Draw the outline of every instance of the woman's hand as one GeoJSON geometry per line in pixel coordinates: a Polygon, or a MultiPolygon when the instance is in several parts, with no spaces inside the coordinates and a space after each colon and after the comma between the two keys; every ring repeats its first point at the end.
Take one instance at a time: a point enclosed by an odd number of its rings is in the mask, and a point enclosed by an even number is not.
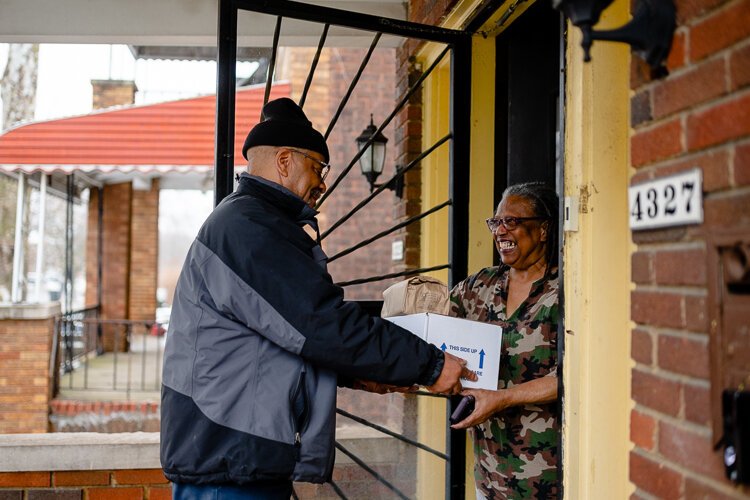
{"type": "Polygon", "coordinates": [[[463,429],[477,425],[489,419],[493,414],[501,412],[509,407],[528,404],[543,403],[548,403],[557,399],[557,376],[546,376],[514,386],[508,389],[496,390],[471,389],[462,391],[461,395],[473,395],[475,399],[475,409],[467,418],[451,426],[454,429],[463,429]]]}
{"type": "Polygon", "coordinates": [[[470,395],[474,396],[475,400],[474,411],[466,418],[450,427],[454,429],[465,429],[479,424],[487,420],[494,414],[504,410],[510,405],[510,399],[507,390],[499,390],[495,391],[480,389],[469,389],[461,392],[462,396],[470,395]]]}

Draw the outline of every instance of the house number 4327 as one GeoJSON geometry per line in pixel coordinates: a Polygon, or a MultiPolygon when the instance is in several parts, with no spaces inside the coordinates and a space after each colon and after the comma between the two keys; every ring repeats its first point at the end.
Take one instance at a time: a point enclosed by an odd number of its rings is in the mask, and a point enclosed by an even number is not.
{"type": "Polygon", "coordinates": [[[632,230],[648,229],[690,224],[700,224],[703,220],[702,193],[702,171],[698,168],[675,175],[657,179],[629,187],[629,210],[630,226],[632,230]]]}

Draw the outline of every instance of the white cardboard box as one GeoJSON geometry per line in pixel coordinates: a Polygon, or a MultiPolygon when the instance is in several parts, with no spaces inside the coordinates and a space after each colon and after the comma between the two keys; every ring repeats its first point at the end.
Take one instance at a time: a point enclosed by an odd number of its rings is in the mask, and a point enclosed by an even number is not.
{"type": "Polygon", "coordinates": [[[498,377],[502,336],[502,327],[492,324],[456,318],[430,313],[420,313],[409,315],[384,318],[408,330],[419,337],[443,350],[466,360],[468,368],[475,372],[478,376],[478,382],[461,380],[463,387],[497,390],[498,377]]]}

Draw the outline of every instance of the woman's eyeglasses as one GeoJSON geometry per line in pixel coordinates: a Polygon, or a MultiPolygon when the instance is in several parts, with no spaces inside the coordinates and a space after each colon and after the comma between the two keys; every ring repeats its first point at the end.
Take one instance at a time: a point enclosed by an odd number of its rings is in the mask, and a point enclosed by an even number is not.
{"type": "Polygon", "coordinates": [[[317,164],[321,167],[320,171],[316,170],[315,171],[319,178],[321,182],[324,182],[330,170],[331,166],[330,164],[317,159],[299,150],[291,148],[285,148],[291,151],[297,153],[311,160],[317,164]]]}
{"type": "Polygon", "coordinates": [[[496,218],[493,217],[486,219],[487,225],[491,232],[495,232],[502,223],[506,230],[511,231],[517,228],[519,224],[525,221],[534,220],[547,220],[547,217],[510,217],[496,218]]]}

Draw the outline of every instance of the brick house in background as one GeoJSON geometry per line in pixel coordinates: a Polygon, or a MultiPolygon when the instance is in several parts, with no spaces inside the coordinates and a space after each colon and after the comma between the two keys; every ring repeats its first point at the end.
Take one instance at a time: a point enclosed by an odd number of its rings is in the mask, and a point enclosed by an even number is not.
{"type": "MultiPolygon", "coordinates": [[[[0,162],[13,171],[61,175],[77,172],[101,182],[101,188],[90,188],[86,240],[86,305],[99,304],[101,320],[153,320],[156,308],[159,227],[159,193],[161,189],[206,189],[212,187],[215,98],[208,96],[143,106],[132,106],[136,89],[131,81],[93,80],[95,111],[90,115],[30,124],[10,131],[0,138],[0,162]],[[33,152],[23,149],[23,144],[35,143],[33,152]]],[[[369,122],[370,115],[391,107],[394,97],[395,62],[393,49],[376,50],[358,88],[329,138],[333,179],[356,153],[355,139],[369,122]]],[[[345,76],[357,70],[363,50],[334,48],[324,52],[305,110],[318,129],[325,130],[349,83],[345,76]]],[[[329,256],[393,224],[393,205],[390,192],[386,192],[323,242],[329,256]]],[[[385,239],[332,264],[330,271],[336,281],[343,281],[391,272],[390,242],[385,239]]],[[[286,49],[277,80],[272,89],[271,98],[290,95],[298,101],[313,53],[305,49],[286,49]]],[[[264,85],[238,90],[235,136],[235,167],[240,172],[246,164],[240,150],[246,133],[260,118],[264,85]]],[[[320,216],[322,232],[368,194],[368,184],[357,168],[344,182],[336,196],[326,203],[320,216]]],[[[379,299],[387,283],[372,283],[346,289],[347,298],[379,299]]],[[[103,325],[103,350],[126,350],[125,335],[114,333],[116,327],[103,325]]],[[[349,392],[342,396],[347,405],[360,407],[369,416],[378,412],[377,402],[369,404],[349,392]]],[[[400,398],[388,396],[394,410],[387,417],[400,426],[401,410],[400,398]]],[[[384,177],[394,171],[394,147],[390,149],[384,177]]],[[[62,403],[64,413],[70,413],[68,406],[62,403]]],[[[55,402],[55,413],[62,407],[55,402]]]]}
{"type": "MultiPolygon", "coordinates": [[[[113,81],[94,81],[94,104],[98,106],[120,106],[77,117],[27,124],[8,131],[0,137],[0,166],[4,170],[32,175],[64,176],[78,173],[79,179],[94,179],[89,198],[86,249],[86,305],[100,305],[99,318],[107,320],[153,320],[156,312],[159,189],[206,189],[213,174],[213,158],[215,97],[209,96],[144,106],[127,106],[133,99],[135,88],[133,82],[113,81]]],[[[265,88],[255,87],[239,90],[237,96],[237,123],[258,123],[265,88]]],[[[113,350],[116,334],[105,325],[103,344],[105,350],[113,350]]],[[[289,95],[289,84],[281,84],[273,87],[272,98],[289,95]]],[[[238,130],[236,137],[238,159],[244,134],[238,130]]],[[[119,350],[125,349],[125,336],[119,335],[119,350]]]]}
{"type": "MultiPolygon", "coordinates": [[[[156,306],[156,291],[159,191],[176,185],[167,177],[193,176],[187,187],[212,185],[214,97],[204,97],[146,106],[126,106],[133,100],[133,82],[97,81],[95,87],[96,103],[104,108],[120,104],[120,109],[106,109],[87,116],[29,126],[26,137],[37,134],[54,136],[57,146],[38,143],[40,149],[61,151],[60,144],[70,143],[83,150],[93,168],[86,168],[84,158],[73,150],[63,152],[67,162],[94,177],[112,175],[100,190],[90,189],[87,242],[87,304],[100,303],[102,319],[152,319],[156,306]],[[101,254],[101,299],[98,294],[99,254],[101,254]],[[104,172],[101,165],[114,165],[104,172]],[[101,225],[98,217],[101,196],[101,225]],[[164,165],[152,163],[158,158],[164,165]]],[[[356,91],[328,140],[331,152],[332,180],[356,153],[355,139],[370,122],[370,114],[380,121],[395,99],[395,49],[377,49],[373,55],[356,91]]],[[[348,86],[350,77],[358,68],[365,50],[334,48],[324,51],[304,110],[320,131],[325,130],[348,86]]],[[[57,400],[52,403],[52,416],[68,422],[63,429],[124,431],[132,428],[119,420],[109,421],[100,415],[124,413],[145,424],[137,429],[158,430],[158,407],[148,403],[84,402],[57,400]],[[80,424],[80,414],[93,413],[89,426],[80,424]]],[[[394,224],[394,194],[387,191],[322,243],[330,256],[394,224]]],[[[399,431],[414,424],[413,402],[397,395],[362,397],[362,393],[342,389],[338,406],[399,431]]],[[[384,239],[332,264],[329,269],[336,282],[387,273],[393,270],[390,240],[384,239]]],[[[303,49],[287,49],[282,56],[271,98],[289,94],[298,101],[313,52],[303,49]]],[[[341,185],[336,195],[325,204],[319,218],[322,232],[370,193],[367,182],[357,167],[341,185]]],[[[260,87],[238,90],[234,163],[239,171],[245,167],[240,151],[246,132],[259,118],[264,89],[260,87]]],[[[348,299],[379,299],[388,282],[378,282],[345,289],[348,299]]],[[[2,429],[7,432],[47,430],[46,407],[47,394],[41,394],[32,427],[2,429]]],[[[388,178],[395,171],[395,133],[385,130],[391,140],[383,178],[388,178]]],[[[374,451],[386,446],[399,457],[407,453],[413,466],[415,450],[404,451],[382,439],[370,446],[374,451]]],[[[357,437],[361,432],[344,419],[339,426],[348,437],[357,437]]],[[[361,481],[366,474],[355,467],[346,473],[352,482],[361,481]]],[[[401,488],[409,492],[415,485],[402,473],[401,488]]],[[[113,349],[114,335],[105,333],[105,350],[113,349]]],[[[5,144],[0,138],[0,159],[5,144]]]]}

